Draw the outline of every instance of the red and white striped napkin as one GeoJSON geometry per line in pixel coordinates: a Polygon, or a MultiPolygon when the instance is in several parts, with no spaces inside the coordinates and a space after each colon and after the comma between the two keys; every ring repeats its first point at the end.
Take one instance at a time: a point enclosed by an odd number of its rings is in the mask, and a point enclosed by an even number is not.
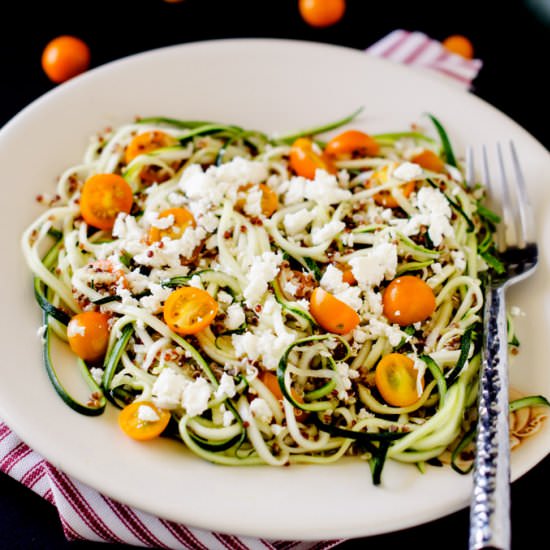
{"type": "Polygon", "coordinates": [[[83,540],[126,544],[154,548],[197,550],[327,550],[339,544],[339,540],[312,542],[266,540],[211,532],[161,519],[122,504],[102,495],[96,491],[59,471],[17,437],[6,424],[0,421],[0,471],[11,476],[57,507],[65,536],[69,540],[83,540]]]}
{"type": "Polygon", "coordinates": [[[463,87],[469,89],[482,66],[482,61],[478,59],[466,59],[445,49],[440,42],[432,39],[422,32],[412,32],[399,29],[392,32],[366,49],[368,54],[395,62],[415,67],[430,69],[436,73],[447,78],[447,80],[463,87]]]}
{"type": "MultiPolygon", "coordinates": [[[[158,518],[110,499],[58,470],[20,440],[10,428],[0,420],[0,471],[14,478],[56,506],[64,532],[68,540],[85,540],[128,544],[142,547],[195,550],[222,550],[226,549],[247,550],[327,550],[341,544],[341,540],[306,542],[265,540],[210,532],[158,518]]],[[[394,62],[431,69],[468,89],[482,66],[481,60],[468,60],[446,51],[438,41],[433,40],[423,33],[396,30],[365,50],[368,54],[387,59],[394,62]]]]}

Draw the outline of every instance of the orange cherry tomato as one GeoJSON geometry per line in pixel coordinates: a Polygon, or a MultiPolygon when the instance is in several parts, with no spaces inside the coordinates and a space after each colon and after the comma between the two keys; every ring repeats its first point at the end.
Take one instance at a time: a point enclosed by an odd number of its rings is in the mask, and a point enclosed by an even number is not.
{"type": "Polygon", "coordinates": [[[283,394],[279,384],[277,376],[273,373],[265,370],[259,373],[259,378],[261,381],[269,390],[275,397],[277,400],[281,401],[283,398],[283,394]]]}
{"type": "Polygon", "coordinates": [[[345,0],[299,0],[299,12],[306,23],[314,27],[327,27],[335,24],[342,19],[346,8],[346,4],[345,0]]]}
{"type": "Polygon", "coordinates": [[[163,169],[158,166],[153,164],[149,164],[142,167],[139,173],[139,177],[143,185],[147,186],[151,185],[155,183],[159,184],[164,182],[171,178],[170,174],[167,170],[163,169]]]}
{"type": "Polygon", "coordinates": [[[348,268],[343,271],[343,275],[342,276],[343,282],[348,283],[346,284],[353,285],[357,283],[357,282],[354,275],[353,274],[352,270],[348,268]]]}
{"type": "Polygon", "coordinates": [[[322,328],[329,332],[340,334],[347,334],[359,324],[360,318],[358,314],[349,306],[337,298],[332,294],[318,286],[312,293],[310,299],[310,312],[322,328]]]}
{"type": "Polygon", "coordinates": [[[195,219],[190,211],[181,207],[175,207],[164,210],[159,214],[159,218],[166,218],[169,216],[173,216],[174,222],[170,227],[163,229],[153,226],[150,228],[149,235],[149,242],[157,242],[166,237],[173,239],[180,239],[188,226],[195,227],[196,225],[195,219]]]}
{"type": "Polygon", "coordinates": [[[156,407],[152,402],[146,401],[140,401],[131,403],[122,409],[119,414],[118,421],[120,427],[126,435],[136,440],[143,441],[152,439],[158,437],[164,430],[168,424],[171,416],[169,411],[156,407]],[[147,412],[153,417],[158,417],[158,420],[142,420],[140,417],[140,407],[146,407],[151,410],[147,412]]]}
{"type": "MultiPolygon", "coordinates": [[[[279,384],[277,376],[273,373],[269,371],[262,371],[259,375],[259,377],[262,382],[269,390],[273,394],[277,400],[282,401],[283,399],[283,394],[279,384]]],[[[295,417],[299,421],[304,421],[310,414],[306,411],[298,408],[294,408],[295,417]]],[[[295,400],[301,403],[303,402],[302,398],[296,394],[294,390],[290,391],[295,400]]]]}
{"type": "Polygon", "coordinates": [[[351,269],[345,269],[343,272],[343,277],[342,275],[343,282],[348,283],[346,284],[353,285],[357,283],[357,282],[355,278],[351,269]]]}
{"type": "Polygon", "coordinates": [[[125,152],[125,161],[128,165],[133,159],[142,154],[146,154],[158,149],[175,145],[178,143],[178,140],[172,136],[161,131],[155,130],[151,131],[146,131],[135,136],[127,146],[125,152]]]}
{"type": "Polygon", "coordinates": [[[334,266],[342,272],[342,278],[343,282],[348,283],[346,284],[353,285],[357,283],[357,282],[349,265],[342,263],[336,263],[334,266]]]}
{"type": "Polygon", "coordinates": [[[130,185],[119,175],[109,173],[107,174],[98,174],[91,177],[86,181],[83,187],[80,202],[81,213],[85,221],[90,225],[97,228],[107,230],[112,229],[118,214],[122,212],[130,213],[133,201],[133,194],[130,185]]]}
{"type": "Polygon", "coordinates": [[[290,153],[290,168],[298,175],[310,179],[314,179],[316,170],[322,169],[330,173],[335,173],[336,171],[330,160],[323,155],[320,155],[313,150],[313,142],[307,138],[299,138],[292,145],[290,153]]]}
{"type": "Polygon", "coordinates": [[[443,40],[442,44],[444,48],[451,52],[461,56],[467,59],[473,59],[474,53],[474,49],[472,44],[469,39],[462,35],[452,35],[443,40]]]}
{"type": "Polygon", "coordinates": [[[342,270],[342,276],[343,282],[344,282],[350,285],[355,285],[357,282],[351,268],[348,265],[344,264],[337,264],[336,266],[341,272],[342,270]]]}
{"type": "Polygon", "coordinates": [[[416,155],[411,158],[411,162],[417,164],[423,168],[435,172],[445,172],[445,164],[441,158],[437,154],[430,150],[427,149],[416,155]]]}
{"type": "Polygon", "coordinates": [[[190,287],[182,287],[173,291],[169,296],[164,305],[164,320],[171,330],[181,335],[196,334],[211,324],[215,317],[218,311],[218,303],[209,293],[201,289],[190,287]]]}
{"type": "MultiPolygon", "coordinates": [[[[396,208],[400,206],[389,190],[383,190],[373,196],[374,201],[379,205],[388,208],[396,208]]],[[[373,173],[367,184],[368,187],[375,187],[387,183],[389,176],[390,166],[384,166],[373,173]]],[[[408,181],[399,186],[400,190],[405,197],[409,197],[414,190],[416,185],[415,181],[408,181]]]]}
{"type": "MultiPolygon", "coordinates": [[[[279,205],[277,194],[267,185],[260,183],[258,186],[262,193],[261,206],[262,213],[267,217],[269,217],[278,209],[279,205]]],[[[245,199],[240,198],[236,203],[235,206],[237,210],[243,210],[246,202],[245,199]]],[[[245,192],[254,187],[254,184],[249,183],[239,187],[238,192],[245,192]]]]}
{"type": "Polygon", "coordinates": [[[109,318],[106,314],[95,311],[87,311],[73,316],[67,326],[67,335],[70,347],[74,353],[84,360],[92,362],[99,360],[105,355],[108,344],[110,331],[108,322],[109,318]]]}
{"type": "Polygon", "coordinates": [[[329,141],[325,148],[325,154],[329,156],[341,158],[350,157],[354,154],[361,157],[368,156],[376,156],[379,152],[380,146],[372,137],[365,133],[357,130],[348,130],[336,136],[329,141]]]}
{"type": "MultiPolygon", "coordinates": [[[[382,357],[377,366],[375,373],[375,383],[378,390],[385,401],[389,404],[396,407],[405,407],[414,404],[420,397],[417,390],[417,383],[418,371],[414,365],[414,361],[409,357],[399,353],[391,353],[382,357]]],[[[420,383],[423,390],[423,378],[420,383]]]]}
{"type": "Polygon", "coordinates": [[[397,278],[392,281],[385,290],[382,297],[384,314],[391,323],[396,323],[401,326],[408,325],[426,320],[434,311],[436,306],[436,302],[434,293],[430,286],[420,278],[410,275],[405,275],[397,278]]]}
{"type": "Polygon", "coordinates": [[[44,71],[50,80],[56,83],[61,83],[87,70],[90,64],[90,51],[88,46],[81,39],[71,36],[63,35],[54,39],[47,44],[42,54],[41,63],[44,71]]]}

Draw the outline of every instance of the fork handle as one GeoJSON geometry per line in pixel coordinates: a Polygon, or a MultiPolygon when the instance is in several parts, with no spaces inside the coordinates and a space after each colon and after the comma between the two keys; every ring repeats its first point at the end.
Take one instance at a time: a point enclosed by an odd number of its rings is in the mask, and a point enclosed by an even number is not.
{"type": "Polygon", "coordinates": [[[479,414],[476,444],[476,457],[473,476],[474,485],[470,509],[470,550],[478,550],[490,548],[505,550],[510,549],[510,464],[508,378],[507,329],[504,287],[500,286],[495,288],[490,287],[487,292],[485,305],[484,320],[485,325],[482,362],[479,393],[479,414]]]}

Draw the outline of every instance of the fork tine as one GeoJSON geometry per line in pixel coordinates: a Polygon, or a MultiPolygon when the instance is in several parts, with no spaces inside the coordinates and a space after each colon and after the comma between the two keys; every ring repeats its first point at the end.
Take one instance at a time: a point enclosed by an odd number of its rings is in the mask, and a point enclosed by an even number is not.
{"type": "Polygon", "coordinates": [[[468,146],[466,150],[466,177],[465,175],[466,180],[466,184],[468,188],[472,189],[474,185],[475,180],[474,169],[474,154],[472,146],[468,146]]]}
{"type": "MultiPolygon", "coordinates": [[[[493,187],[491,173],[489,167],[488,150],[486,145],[482,145],[482,183],[486,191],[486,203],[504,218],[503,201],[496,200],[493,187]]],[[[498,224],[495,236],[495,243],[500,251],[504,250],[506,246],[506,240],[505,229],[503,229],[503,224],[498,224]]]]}
{"type": "Polygon", "coordinates": [[[507,245],[518,244],[516,238],[518,234],[516,227],[516,219],[512,213],[512,206],[510,194],[510,189],[505,167],[501,144],[497,143],[496,147],[499,170],[499,176],[502,194],[502,209],[504,228],[505,243],[501,243],[501,248],[507,245]]]}
{"type": "Polygon", "coordinates": [[[513,166],[517,183],[518,193],[519,224],[520,228],[519,239],[519,247],[523,248],[529,243],[533,243],[535,239],[534,220],[532,209],[523,174],[519,161],[516,148],[512,140],[509,142],[513,166]]]}
{"type": "Polygon", "coordinates": [[[482,162],[483,172],[482,176],[484,185],[487,191],[488,198],[492,197],[492,188],[489,168],[487,148],[484,144],[482,147],[482,162]]]}

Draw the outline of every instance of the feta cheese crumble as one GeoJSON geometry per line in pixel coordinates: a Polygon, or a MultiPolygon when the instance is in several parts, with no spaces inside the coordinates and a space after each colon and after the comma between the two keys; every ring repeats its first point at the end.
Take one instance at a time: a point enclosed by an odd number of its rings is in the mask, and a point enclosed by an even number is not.
{"type": "Polygon", "coordinates": [[[220,291],[219,291],[217,295],[217,299],[220,303],[225,304],[231,304],[233,301],[233,297],[228,293],[222,290],[220,291]]]}
{"type": "Polygon", "coordinates": [[[337,362],[336,365],[336,371],[338,375],[336,382],[336,389],[338,392],[338,398],[345,401],[348,397],[348,392],[352,386],[351,380],[359,377],[359,373],[355,369],[351,369],[347,363],[343,362],[337,362]]]}
{"type": "Polygon", "coordinates": [[[260,421],[269,424],[273,418],[273,414],[270,407],[264,399],[257,397],[259,398],[254,398],[250,404],[250,411],[253,417],[257,418],[260,421]]]}
{"type": "Polygon", "coordinates": [[[455,250],[457,251],[451,251],[451,256],[456,269],[458,272],[462,273],[466,270],[467,264],[465,256],[463,252],[459,250],[455,250]]]}
{"type": "Polygon", "coordinates": [[[298,291],[299,287],[297,284],[289,280],[290,281],[285,281],[283,288],[284,292],[293,297],[295,296],[297,291],[298,291]]]}
{"type": "Polygon", "coordinates": [[[275,370],[281,357],[288,346],[294,342],[295,337],[292,333],[288,332],[277,334],[271,329],[259,329],[254,333],[248,332],[232,335],[232,343],[237,357],[243,357],[253,361],[261,359],[264,366],[270,370],[275,370]]]}
{"type": "Polygon", "coordinates": [[[282,261],[282,255],[280,252],[276,253],[270,252],[265,252],[260,256],[254,257],[253,261],[248,273],[246,286],[243,293],[248,307],[253,307],[258,303],[266,292],[269,284],[276,276],[279,271],[279,267],[282,261]]]}
{"type": "Polygon", "coordinates": [[[160,420],[160,416],[151,406],[147,405],[140,405],[138,408],[137,415],[138,419],[143,422],[156,422],[160,420]]]}
{"type": "Polygon", "coordinates": [[[99,385],[101,385],[104,372],[104,369],[96,367],[92,367],[90,370],[90,373],[95,382],[99,385]]]}
{"type": "Polygon", "coordinates": [[[229,306],[227,310],[227,316],[224,321],[225,327],[229,330],[235,330],[239,328],[245,321],[245,314],[243,308],[238,304],[236,303],[229,306]]]}
{"type": "Polygon", "coordinates": [[[312,232],[312,241],[314,245],[320,244],[325,241],[333,240],[336,236],[344,230],[346,226],[345,223],[337,220],[334,220],[320,227],[315,227],[312,232]]]}
{"type": "Polygon", "coordinates": [[[305,200],[310,200],[325,206],[336,204],[351,198],[351,192],[346,189],[342,189],[338,184],[337,178],[323,170],[317,169],[315,174],[314,181],[298,176],[290,179],[284,202],[288,205],[302,202],[305,200]]]}
{"type": "MultiPolygon", "coordinates": [[[[246,159],[241,157],[236,157],[230,161],[219,166],[210,166],[205,172],[199,164],[190,165],[183,173],[179,183],[179,187],[189,199],[202,202],[203,207],[219,205],[227,198],[235,200],[239,187],[249,184],[257,185],[267,179],[268,173],[265,163],[246,159]]],[[[249,208],[258,209],[253,203],[257,202],[257,197],[249,204],[249,208]]]]}
{"type": "Polygon", "coordinates": [[[185,376],[170,368],[165,368],[160,373],[152,387],[153,402],[159,408],[171,410],[178,408],[181,404],[183,392],[189,383],[189,379],[185,376]]]}
{"type": "Polygon", "coordinates": [[[428,234],[435,247],[439,246],[445,236],[452,236],[454,232],[450,223],[451,211],[448,201],[440,191],[431,187],[422,187],[418,192],[417,197],[418,207],[423,218],[422,224],[428,226],[428,234]]]}
{"type": "Polygon", "coordinates": [[[166,216],[159,217],[158,212],[149,212],[145,214],[145,219],[149,222],[151,226],[157,228],[161,230],[165,230],[173,226],[175,222],[175,218],[173,214],[170,214],[166,216]]]}
{"type": "Polygon", "coordinates": [[[359,285],[368,286],[377,286],[385,279],[390,279],[394,277],[397,269],[397,249],[396,245],[389,243],[381,243],[367,250],[364,255],[354,257],[349,262],[353,274],[359,285]]]}
{"type": "Polygon", "coordinates": [[[411,181],[420,178],[423,174],[423,169],[417,164],[410,162],[404,162],[395,168],[392,174],[394,178],[404,181],[411,181]]]}
{"type": "Polygon", "coordinates": [[[86,326],[82,324],[75,322],[68,324],[67,331],[67,335],[69,338],[73,338],[77,336],[82,336],[83,338],[86,334],[86,326]]]}
{"type": "Polygon", "coordinates": [[[236,394],[236,388],[235,383],[233,377],[224,372],[220,380],[219,385],[214,394],[216,399],[229,398],[233,398],[236,394]]]}
{"type": "Polygon", "coordinates": [[[283,219],[284,228],[288,235],[292,236],[304,231],[309,224],[315,217],[315,211],[303,208],[295,212],[286,214],[283,219]]]}
{"type": "Polygon", "coordinates": [[[396,347],[402,343],[400,342],[410,340],[411,336],[401,330],[401,328],[396,324],[391,325],[384,321],[374,318],[370,318],[366,327],[366,329],[372,339],[383,337],[386,337],[391,347],[396,347]]]}
{"type": "Polygon", "coordinates": [[[263,195],[262,190],[258,187],[256,187],[251,189],[246,192],[246,199],[244,209],[245,213],[251,216],[261,216],[263,212],[262,211],[262,201],[263,195]]]}
{"type": "Polygon", "coordinates": [[[182,404],[187,413],[190,417],[201,415],[208,407],[208,402],[212,393],[212,387],[204,378],[200,377],[188,384],[183,388],[182,404]]]}

